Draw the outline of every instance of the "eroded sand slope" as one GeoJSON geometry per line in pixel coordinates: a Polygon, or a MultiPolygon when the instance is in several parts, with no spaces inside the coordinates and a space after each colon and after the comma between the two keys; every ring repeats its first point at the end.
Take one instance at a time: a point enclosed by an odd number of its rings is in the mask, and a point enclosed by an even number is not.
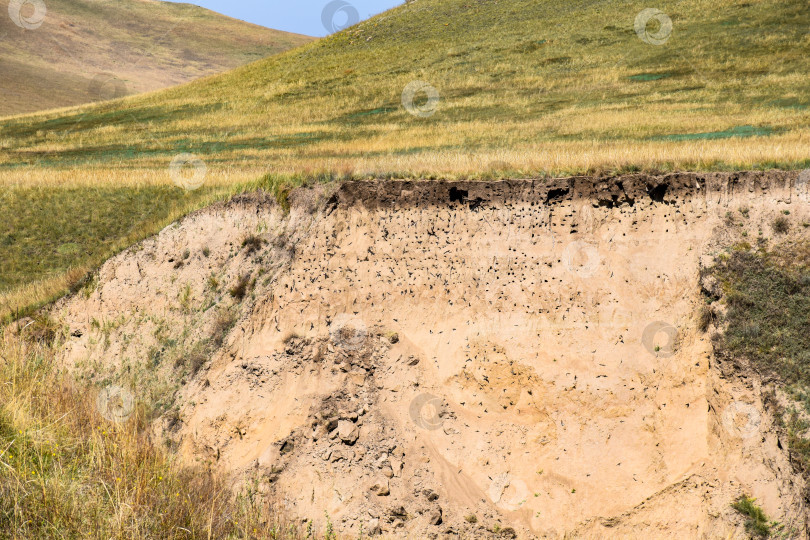
{"type": "Polygon", "coordinates": [[[797,174],[775,172],[466,183],[392,181],[295,190],[289,215],[260,193],[201,211],[108,262],[99,272],[98,285],[61,303],[56,310],[72,332],[65,356],[77,371],[100,382],[127,382],[138,398],[164,402],[171,408],[161,424],[185,456],[253,479],[291,513],[324,529],[327,512],[338,531],[428,537],[455,532],[470,536],[710,538],[742,535],[741,519],[728,505],[742,493],[753,495],[770,516],[807,535],[802,480],[794,474],[770,415],[762,407],[758,380],[721,373],[714,363],[710,334],[699,330],[695,314],[702,301],[698,270],[741,233],[729,230],[725,214],[749,207],[748,230],[770,236],[770,221],[787,208],[797,221],[810,221],[806,197],[797,174]],[[183,353],[202,343],[217,345],[195,375],[183,353]],[[220,346],[213,338],[226,308],[237,319],[220,346]],[[246,275],[247,296],[236,300],[226,289],[246,275]],[[241,245],[248,235],[257,235],[264,243],[241,245]]]}

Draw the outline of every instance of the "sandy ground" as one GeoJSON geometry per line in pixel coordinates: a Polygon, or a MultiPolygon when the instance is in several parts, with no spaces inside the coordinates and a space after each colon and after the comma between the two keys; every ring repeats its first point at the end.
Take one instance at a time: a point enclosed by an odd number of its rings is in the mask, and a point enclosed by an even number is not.
{"type": "Polygon", "coordinates": [[[168,411],[155,428],[172,439],[185,459],[202,461],[234,474],[236,481],[253,480],[293,515],[323,531],[328,517],[340,533],[415,537],[624,538],[744,538],[741,518],[729,505],[743,493],[754,496],[769,516],[791,527],[797,538],[807,537],[804,483],[788,461],[785,438],[762,403],[762,388],[756,377],[717,367],[709,332],[700,331],[695,314],[703,301],[698,269],[743,235],[771,237],[770,221],[787,209],[796,222],[810,221],[807,195],[797,173],[775,172],[467,183],[389,181],[295,190],[289,215],[260,193],[202,210],[104,264],[94,285],[57,305],[54,312],[72,331],[64,359],[82,376],[103,384],[122,384],[139,399],[163,404],[168,411]],[[215,340],[224,312],[236,319],[221,342],[215,340]],[[729,225],[725,214],[750,208],[744,225],[729,225]],[[196,373],[187,357],[196,346],[207,351],[196,373]],[[243,300],[227,293],[242,275],[248,285],[243,300]]]}

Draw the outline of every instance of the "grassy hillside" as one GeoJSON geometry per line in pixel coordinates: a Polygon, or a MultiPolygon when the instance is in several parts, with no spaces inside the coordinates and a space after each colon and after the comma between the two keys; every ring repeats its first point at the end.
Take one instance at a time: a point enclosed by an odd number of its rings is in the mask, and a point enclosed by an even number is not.
{"type": "Polygon", "coordinates": [[[170,163],[180,153],[196,154],[206,165],[205,184],[230,193],[228,186],[270,174],[273,187],[319,175],[323,177],[553,175],[600,170],[798,168],[810,166],[810,89],[807,85],[810,15],[803,0],[673,1],[644,24],[646,1],[484,0],[415,0],[332,36],[223,74],[159,92],[71,109],[0,120],[0,185],[12,188],[0,203],[4,215],[25,206],[27,216],[0,223],[0,258],[6,295],[0,298],[0,314],[65,289],[68,268],[86,268],[130,239],[149,234],[169,217],[210,199],[175,188],[153,198],[149,212],[142,210],[144,186],[171,185],[170,163]],[[65,208],[56,221],[99,224],[98,230],[53,225],[55,208],[65,208]],[[86,189],[94,190],[92,207],[83,204],[86,189]],[[42,204],[34,206],[39,190],[47,188],[42,204]],[[110,205],[96,199],[108,193],[110,205]],[[104,222],[118,222],[112,230],[104,222]]]}
{"type": "MultiPolygon", "coordinates": [[[[270,170],[295,171],[323,168],[377,173],[404,172],[475,173],[499,161],[522,171],[566,172],[605,167],[699,168],[788,166],[806,163],[810,96],[807,85],[810,15],[803,0],[715,1],[680,0],[665,5],[671,33],[653,18],[646,27],[648,36],[668,35],[658,46],[640,38],[635,29],[636,18],[648,5],[642,1],[416,0],[326,39],[216,77],[160,93],[78,110],[9,120],[0,125],[0,166],[164,167],[176,152],[194,152],[212,166],[261,164],[270,170]],[[401,103],[404,88],[414,80],[433,85],[439,96],[434,115],[410,115],[401,103]]],[[[416,92],[416,104],[425,103],[425,92],[416,92]]]]}
{"type": "Polygon", "coordinates": [[[47,0],[44,12],[37,12],[34,3],[27,3],[20,12],[22,18],[11,18],[18,10],[7,11],[4,1],[0,15],[0,62],[2,66],[0,116],[75,105],[168,87],[204,76],[222,72],[311,41],[308,37],[264,28],[232,19],[195,6],[147,0],[120,0],[113,2],[94,0],[47,0]]]}

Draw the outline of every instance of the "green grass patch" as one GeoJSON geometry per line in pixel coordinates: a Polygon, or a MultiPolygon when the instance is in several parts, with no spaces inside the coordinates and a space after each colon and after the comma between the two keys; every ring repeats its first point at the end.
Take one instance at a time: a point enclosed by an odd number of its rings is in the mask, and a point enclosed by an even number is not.
{"type": "Polygon", "coordinates": [[[658,80],[671,77],[673,75],[670,73],[640,73],[628,77],[628,80],[645,82],[658,80]]]}
{"type": "Polygon", "coordinates": [[[348,115],[348,119],[384,114],[395,112],[398,110],[396,107],[392,107],[380,107],[368,110],[359,111],[348,115]]]}
{"type": "Polygon", "coordinates": [[[806,100],[801,100],[797,98],[784,98],[773,100],[768,102],[768,104],[776,107],[792,109],[797,110],[807,110],[810,105],[806,100]]]}
{"type": "Polygon", "coordinates": [[[701,133],[672,134],[668,135],[651,137],[650,140],[674,141],[705,140],[729,139],[737,137],[741,138],[766,136],[771,135],[776,131],[772,128],[767,126],[754,126],[746,125],[744,126],[736,126],[727,130],[701,133]]]}

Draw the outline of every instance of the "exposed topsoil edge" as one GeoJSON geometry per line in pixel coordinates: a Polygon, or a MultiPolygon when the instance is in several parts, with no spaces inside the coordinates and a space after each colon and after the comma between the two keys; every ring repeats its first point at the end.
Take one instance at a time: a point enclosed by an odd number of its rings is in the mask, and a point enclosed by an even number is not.
{"type": "Polygon", "coordinates": [[[689,172],[658,175],[632,174],[610,177],[579,176],[553,179],[524,179],[485,181],[454,181],[440,180],[428,181],[392,180],[347,182],[342,184],[330,199],[328,206],[351,206],[360,204],[369,209],[397,206],[402,207],[433,205],[444,205],[454,202],[469,204],[473,209],[482,204],[493,204],[518,200],[550,205],[570,200],[591,199],[598,206],[614,207],[634,204],[638,200],[647,198],[657,202],[674,202],[681,199],[718,193],[730,195],[743,190],[767,192],[771,187],[792,188],[799,179],[799,171],[747,171],[739,172],[693,173],[689,172]]]}

